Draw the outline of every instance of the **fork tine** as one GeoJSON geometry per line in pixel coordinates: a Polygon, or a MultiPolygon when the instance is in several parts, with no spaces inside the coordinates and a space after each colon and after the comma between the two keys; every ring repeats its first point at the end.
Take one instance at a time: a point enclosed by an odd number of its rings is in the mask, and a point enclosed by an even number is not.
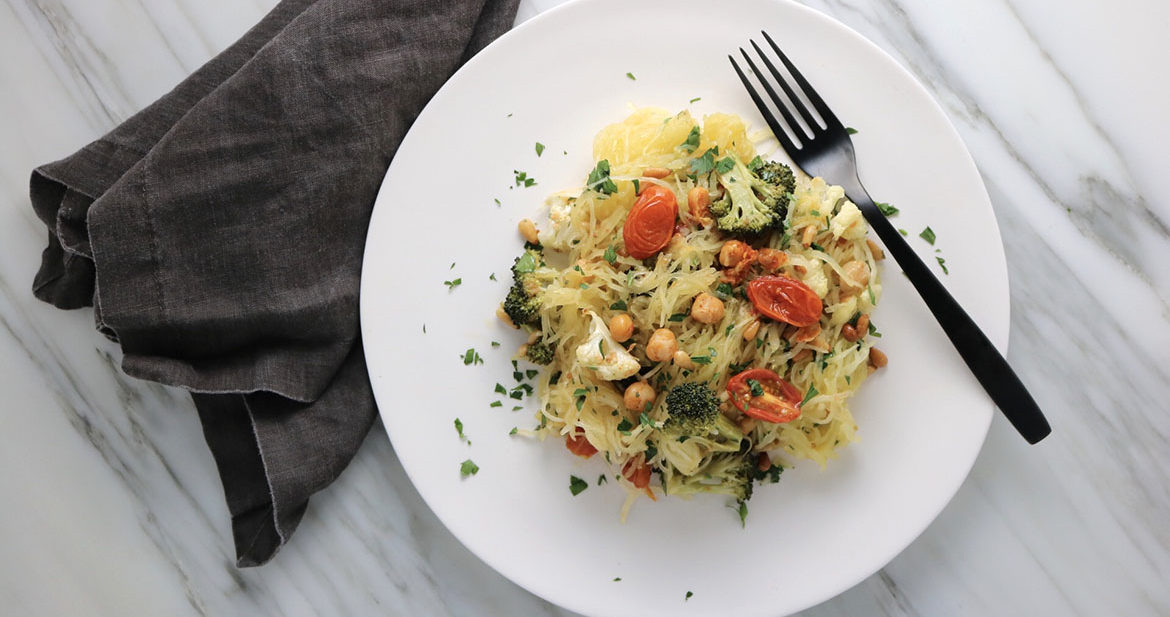
{"type": "MultiPolygon", "coordinates": [[[[789,84],[787,79],[783,77],[768,57],[754,40],[750,40],[750,43],[769,70],[777,83],[779,83],[781,87],[797,111],[805,121],[808,127],[815,133],[819,125],[807,108],[798,97],[789,84]]],[[[780,99],[773,94],[772,99],[780,106],[780,99]]],[[[792,123],[791,118],[788,122],[792,123]]]]}
{"type": "MultiPolygon", "coordinates": [[[[790,112],[784,101],[776,92],[769,81],[744,50],[740,47],[739,51],[781,114],[794,135],[803,142],[809,138],[811,134],[805,132],[795,118],[790,112]]],[[[797,101],[799,104],[799,99],[792,99],[797,101]]],[[[797,107],[801,107],[798,103],[797,107]]]]}
{"type": "Polygon", "coordinates": [[[805,78],[781,50],[766,31],[760,31],[788,70],[809,100],[830,129],[841,127],[841,123],[805,78]]]}
{"type": "Polygon", "coordinates": [[[791,153],[799,150],[787,135],[784,128],[769,110],[759,94],[736,62],[732,55],[727,56],[737,74],[756,106],[785,151],[791,153]]]}

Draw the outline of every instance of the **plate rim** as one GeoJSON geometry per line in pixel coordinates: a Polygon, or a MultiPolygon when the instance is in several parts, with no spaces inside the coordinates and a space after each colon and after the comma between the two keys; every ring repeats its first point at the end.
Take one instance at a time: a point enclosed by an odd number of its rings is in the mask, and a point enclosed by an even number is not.
{"type": "MultiPolygon", "coordinates": [[[[788,10],[803,13],[806,18],[818,20],[860,43],[867,51],[899,73],[942,121],[947,130],[946,138],[958,146],[957,150],[962,156],[962,164],[974,173],[980,193],[977,198],[986,205],[985,215],[990,217],[991,236],[984,241],[995,250],[996,266],[1003,284],[1003,299],[994,307],[997,322],[1003,325],[999,331],[986,331],[988,337],[999,351],[1006,356],[1009,342],[1011,312],[1009,272],[999,222],[982,176],[971,153],[945,109],[926,86],[897,59],[862,34],[833,16],[790,0],[759,0],[783,6],[788,10]]],[[[610,0],[569,0],[536,15],[506,32],[466,62],[441,87],[411,124],[399,147],[407,145],[420,121],[433,110],[434,105],[461,75],[490,60],[493,48],[543,24],[563,12],[585,5],[605,2],[610,0]]],[[[836,597],[870,577],[915,543],[953,500],[968,479],[984,446],[996,411],[989,399],[986,404],[988,412],[980,424],[979,443],[967,461],[963,461],[964,472],[961,479],[902,547],[882,564],[858,577],[846,581],[835,591],[793,610],[798,612],[836,597]]],[[[359,299],[359,315],[363,345],[368,349],[377,342],[369,339],[369,332],[377,330],[366,327],[372,311],[368,310],[369,287],[374,285],[372,269],[365,267],[373,245],[370,241],[378,228],[379,210],[384,217],[387,208],[377,206],[383,202],[388,180],[395,169],[396,153],[389,166],[376,196],[364,247],[359,299]]],[[[403,469],[422,501],[464,548],[498,573],[530,593],[562,608],[588,615],[595,614],[594,608],[547,596],[514,577],[495,559],[477,552],[451,525],[444,515],[435,509],[422,493],[417,481],[406,464],[403,469]]],[[[396,439],[382,406],[378,406],[379,416],[393,447],[396,439]]],[[[378,380],[374,378],[375,368],[366,354],[373,396],[378,400],[378,380]]],[[[390,393],[383,397],[389,401],[390,393]]]]}

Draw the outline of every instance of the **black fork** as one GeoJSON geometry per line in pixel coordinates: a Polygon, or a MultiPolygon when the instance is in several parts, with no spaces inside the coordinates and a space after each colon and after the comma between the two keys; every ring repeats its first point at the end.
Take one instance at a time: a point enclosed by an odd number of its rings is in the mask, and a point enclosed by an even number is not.
{"type": "Polygon", "coordinates": [[[848,131],[804,77],[766,32],[761,32],[771,49],[791,76],[791,81],[824,122],[818,122],[791,84],[754,40],[749,42],[767,71],[763,71],[742,47],[739,51],[779,113],[778,119],[732,56],[728,58],[760,112],[791,159],[809,176],[819,176],[844,188],[846,196],[857,206],[920,295],[972,372],[1000,410],[1029,443],[1037,443],[1051,432],[1049,424],[1030,394],[1003,357],[979,328],[889,222],[864,188],[858,176],[854,149],[848,131]],[[774,84],[778,85],[788,99],[779,95],[774,84]]]}

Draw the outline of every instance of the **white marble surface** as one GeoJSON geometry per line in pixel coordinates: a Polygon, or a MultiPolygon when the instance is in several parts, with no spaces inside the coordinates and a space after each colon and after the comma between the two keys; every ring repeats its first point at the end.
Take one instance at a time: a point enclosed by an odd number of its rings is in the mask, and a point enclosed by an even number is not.
{"type": "MultiPolygon", "coordinates": [[[[1170,5],[1160,0],[950,0],[807,0],[808,4],[854,27],[911,69],[942,103],[984,174],[1002,230],[1011,276],[1012,321],[1010,358],[1047,412],[1056,432],[1039,446],[1029,447],[997,416],[976,467],[956,497],[926,532],[880,573],[804,615],[1170,615],[1170,237],[1170,204],[1165,197],[1167,113],[1170,108],[1170,5]]],[[[15,615],[567,615],[499,576],[467,552],[437,521],[406,479],[383,431],[377,427],[341,480],[315,498],[292,542],[267,567],[234,569],[226,506],[192,406],[186,394],[127,378],[117,369],[119,351],[94,332],[90,311],[61,312],[35,300],[29,291],[46,233],[27,203],[28,173],[35,165],[70,153],[147,104],[247,30],[276,0],[3,0],[0,11],[0,403],[0,613],[15,615]]],[[[524,0],[518,19],[530,18],[560,0],[524,0]]]]}

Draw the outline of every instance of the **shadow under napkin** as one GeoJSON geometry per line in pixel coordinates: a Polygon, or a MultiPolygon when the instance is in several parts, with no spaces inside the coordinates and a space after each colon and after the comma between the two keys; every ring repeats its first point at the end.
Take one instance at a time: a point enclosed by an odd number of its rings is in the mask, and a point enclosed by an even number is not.
{"type": "Polygon", "coordinates": [[[374,200],[388,164],[414,118],[442,84],[465,61],[512,25],[519,0],[285,0],[240,40],[155,103],[72,156],[34,170],[30,189],[33,207],[51,231],[33,287],[37,297],[62,309],[94,305],[98,328],[122,345],[126,374],[191,390],[224,485],[240,566],[260,565],[270,559],[298,525],[310,495],[330,483],[350,461],[376,416],[358,330],[358,295],[365,236],[374,200]]]}

